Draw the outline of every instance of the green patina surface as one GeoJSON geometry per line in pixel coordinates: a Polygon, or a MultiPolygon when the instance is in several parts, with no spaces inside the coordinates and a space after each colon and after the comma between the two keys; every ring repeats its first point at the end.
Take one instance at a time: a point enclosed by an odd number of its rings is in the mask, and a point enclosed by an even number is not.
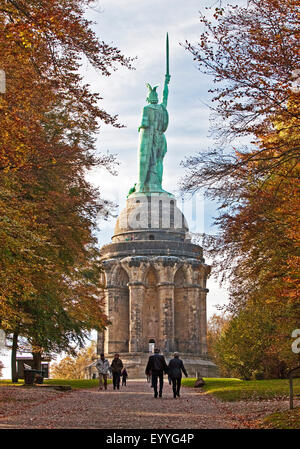
{"type": "Polygon", "coordinates": [[[158,95],[156,90],[158,86],[153,87],[147,83],[148,91],[147,104],[143,109],[141,123],[138,129],[139,133],[138,164],[138,182],[129,192],[128,196],[133,193],[165,192],[162,188],[163,166],[163,160],[167,151],[167,142],[164,134],[167,129],[169,120],[167,108],[168,94],[169,92],[168,85],[170,81],[169,66],[169,42],[167,33],[166,44],[166,72],[164,85],[162,102],[158,105],[158,95]]]}

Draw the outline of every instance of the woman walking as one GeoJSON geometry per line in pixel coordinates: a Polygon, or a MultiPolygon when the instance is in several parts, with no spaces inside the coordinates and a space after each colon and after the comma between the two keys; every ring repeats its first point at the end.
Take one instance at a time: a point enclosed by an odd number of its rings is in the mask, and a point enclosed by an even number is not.
{"type": "Polygon", "coordinates": [[[169,362],[168,369],[168,375],[171,379],[172,383],[173,393],[174,398],[179,397],[180,397],[180,390],[181,386],[182,372],[184,373],[187,378],[188,375],[181,359],[179,359],[179,355],[177,351],[173,354],[174,358],[169,362]]]}

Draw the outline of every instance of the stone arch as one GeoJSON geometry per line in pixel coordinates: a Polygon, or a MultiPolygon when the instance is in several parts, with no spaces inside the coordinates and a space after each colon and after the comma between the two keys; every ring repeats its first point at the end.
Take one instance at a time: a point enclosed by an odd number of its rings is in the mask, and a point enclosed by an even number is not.
{"type": "Polygon", "coordinates": [[[126,287],[129,281],[129,276],[125,267],[123,267],[120,263],[116,263],[111,269],[107,276],[107,284],[110,284],[114,286],[119,286],[126,287]]]}
{"type": "Polygon", "coordinates": [[[110,339],[110,352],[129,352],[129,327],[130,323],[129,314],[129,286],[128,288],[129,277],[126,271],[119,265],[116,268],[113,274],[113,283],[114,283],[111,294],[109,296],[109,317],[112,322],[112,324],[109,329],[110,339]]]}
{"type": "Polygon", "coordinates": [[[154,267],[150,266],[146,272],[144,282],[145,287],[145,291],[142,312],[142,346],[144,351],[149,351],[149,341],[153,339],[156,343],[159,339],[159,303],[158,286],[157,288],[158,280],[158,274],[154,267]]]}
{"type": "Polygon", "coordinates": [[[176,351],[185,352],[189,352],[188,342],[189,338],[188,331],[189,333],[188,324],[188,296],[186,287],[187,281],[187,272],[183,266],[176,271],[174,278],[174,343],[176,351]]]}
{"type": "Polygon", "coordinates": [[[158,267],[153,262],[151,263],[145,263],[143,266],[143,274],[141,278],[142,283],[147,287],[147,285],[154,285],[153,284],[153,280],[154,278],[157,285],[160,281],[160,275],[158,267]],[[151,280],[152,280],[152,284],[151,284],[151,280]]]}

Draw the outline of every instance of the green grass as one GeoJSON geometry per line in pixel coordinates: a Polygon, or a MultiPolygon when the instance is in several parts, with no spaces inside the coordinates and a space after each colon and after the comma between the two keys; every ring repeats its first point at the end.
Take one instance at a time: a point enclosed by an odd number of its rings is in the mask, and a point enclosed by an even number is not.
{"type": "Polygon", "coordinates": [[[0,379],[0,387],[3,386],[22,386],[24,384],[24,380],[20,379],[18,383],[13,383],[11,380],[7,379],[0,379]]]}
{"type": "MultiPolygon", "coordinates": [[[[288,379],[257,380],[249,381],[244,381],[239,379],[229,378],[204,378],[205,384],[203,390],[208,393],[216,395],[219,398],[225,401],[254,400],[278,398],[288,398],[289,394],[289,383],[288,379]]],[[[300,395],[300,379],[294,379],[294,395],[300,395]]],[[[193,387],[196,379],[182,379],[183,386],[193,387]]]]}
{"type": "Polygon", "coordinates": [[[294,409],[281,412],[277,412],[270,415],[265,418],[261,423],[261,428],[274,429],[300,429],[300,406],[294,409]]]}
{"type": "MultiPolygon", "coordinates": [[[[97,379],[45,379],[43,384],[52,385],[70,385],[72,389],[89,388],[93,388],[98,386],[99,384],[99,380],[97,379]]],[[[12,383],[11,380],[5,380],[1,379],[0,382],[0,386],[22,386],[24,383],[24,381],[20,379],[18,383],[12,383]]],[[[110,379],[107,380],[109,384],[113,381],[110,379]]]]}

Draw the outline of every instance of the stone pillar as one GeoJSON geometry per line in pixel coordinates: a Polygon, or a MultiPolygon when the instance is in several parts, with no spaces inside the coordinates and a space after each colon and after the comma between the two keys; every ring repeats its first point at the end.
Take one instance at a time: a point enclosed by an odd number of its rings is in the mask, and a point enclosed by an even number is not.
{"type": "MultiPolygon", "coordinates": [[[[102,334],[103,336],[103,341],[102,339],[103,345],[103,351],[106,355],[109,351],[109,344],[108,346],[109,338],[109,326],[107,326],[105,330],[104,330],[102,334]]],[[[110,319],[109,314],[109,304],[108,306],[109,298],[109,289],[105,288],[104,290],[105,298],[105,306],[104,308],[106,316],[110,319]]]]}
{"type": "Polygon", "coordinates": [[[105,331],[103,330],[97,332],[97,355],[99,355],[103,352],[105,352],[105,331]]]}
{"type": "Polygon", "coordinates": [[[129,292],[129,314],[130,318],[129,339],[129,352],[138,352],[142,351],[142,311],[145,286],[142,282],[128,282],[129,292]]]}
{"type": "Polygon", "coordinates": [[[105,352],[111,353],[128,352],[129,328],[129,312],[128,295],[126,296],[126,287],[120,286],[107,286],[106,291],[106,312],[111,322],[106,333],[104,346],[105,352]]]}
{"type": "Polygon", "coordinates": [[[188,315],[186,324],[188,327],[188,335],[189,347],[187,352],[189,352],[197,354],[201,354],[201,346],[202,342],[201,337],[201,317],[200,294],[201,286],[197,284],[187,285],[186,287],[188,299],[188,315]]]}
{"type": "Polygon", "coordinates": [[[159,345],[162,352],[167,353],[174,351],[174,283],[164,282],[157,285],[159,297],[160,333],[159,345]]]}
{"type": "MultiPolygon", "coordinates": [[[[107,344],[108,339],[107,330],[103,329],[103,330],[97,332],[97,355],[100,355],[102,352],[107,353],[108,349],[107,344]]],[[[104,308],[104,312],[107,317],[108,317],[108,302],[107,298],[108,294],[107,289],[103,288],[102,287],[101,293],[102,291],[102,296],[104,308]]]]}
{"type": "Polygon", "coordinates": [[[207,316],[206,297],[209,289],[203,288],[200,291],[199,297],[200,301],[200,330],[201,338],[200,336],[201,344],[201,354],[207,354],[207,316]]]}

